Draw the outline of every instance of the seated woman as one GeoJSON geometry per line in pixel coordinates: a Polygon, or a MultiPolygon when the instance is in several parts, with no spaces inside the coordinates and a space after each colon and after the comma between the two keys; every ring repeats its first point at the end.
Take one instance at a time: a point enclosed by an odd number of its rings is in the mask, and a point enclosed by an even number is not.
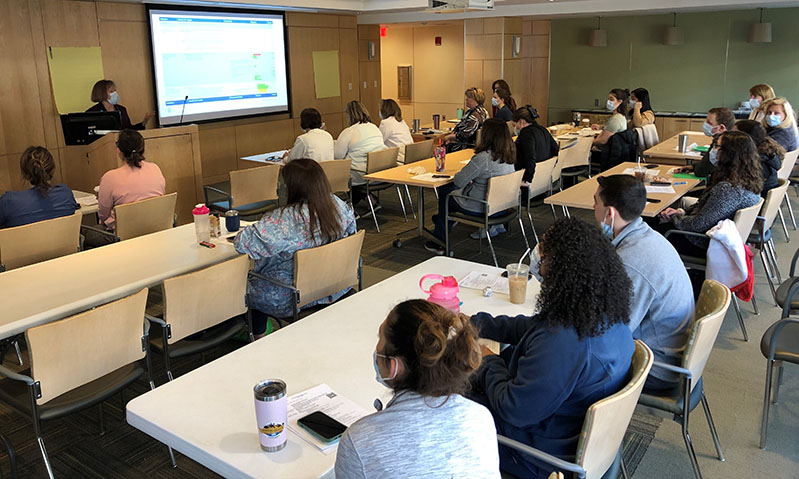
{"type": "MultiPolygon", "coordinates": [[[[122,130],[119,134],[116,144],[118,158],[125,164],[115,169],[107,172],[101,177],[98,194],[98,215],[102,227],[109,231],[115,231],[115,219],[114,206],[130,203],[165,194],[165,179],[158,165],[144,160],[145,144],[143,137],[136,130],[122,130]]],[[[115,240],[109,235],[103,235],[91,230],[85,230],[85,245],[89,247],[95,247],[110,243],[115,240]]]]}
{"type": "Polygon", "coordinates": [[[384,142],[382,134],[378,127],[372,123],[368,111],[360,102],[353,100],[346,105],[345,111],[349,126],[342,131],[335,143],[334,155],[336,159],[351,159],[352,195],[352,203],[356,204],[366,197],[364,188],[354,188],[367,183],[363,178],[366,171],[368,153],[384,149],[384,142]]]}
{"type": "Polygon", "coordinates": [[[381,120],[379,129],[383,137],[385,148],[399,147],[398,164],[404,164],[405,145],[414,143],[414,141],[407,123],[403,121],[401,107],[392,99],[382,99],[380,103],[380,110],[379,112],[381,120]]]}
{"type": "Polygon", "coordinates": [[[509,92],[503,88],[499,88],[494,91],[492,99],[492,106],[496,107],[496,111],[493,118],[499,118],[506,122],[511,121],[513,113],[509,106],[511,99],[509,92]]]}
{"type": "Polygon", "coordinates": [[[649,92],[643,88],[639,88],[632,91],[630,95],[629,105],[632,111],[632,118],[631,123],[633,127],[640,127],[655,123],[655,116],[650,103],[649,92]]]}
{"type": "Polygon", "coordinates": [[[384,409],[360,419],[347,429],[339,443],[335,466],[335,477],[350,478],[426,478],[441,479],[459,477],[500,478],[496,432],[491,415],[487,409],[463,396],[468,388],[470,376],[480,364],[480,354],[475,329],[464,315],[458,315],[436,304],[417,299],[398,303],[380,326],[377,345],[373,358],[376,380],[393,391],[393,396],[384,409]]]}
{"type": "Polygon", "coordinates": [[[740,131],[749,135],[756,145],[761,167],[764,182],[762,187],[761,196],[765,198],[768,191],[778,186],[778,172],[782,164],[783,159],[786,152],[777,142],[768,136],[764,127],[759,122],[752,120],[741,120],[735,124],[734,131],[740,131]]]}
{"type": "Polygon", "coordinates": [[[769,101],[764,105],[766,112],[765,116],[762,121],[768,135],[776,141],[788,152],[795,150],[799,146],[797,138],[798,133],[797,126],[797,121],[793,110],[790,104],[783,98],[778,97],[769,101]]]}
{"type": "MultiPolygon", "coordinates": [[[[660,215],[660,223],[652,226],[662,233],[674,229],[704,234],[721,220],[732,219],[738,210],[753,206],[759,201],[763,183],[762,171],[756,146],[751,137],[743,132],[732,131],[721,134],[718,139],[716,148],[710,150],[710,160],[716,164],[708,186],[696,203],[685,209],[666,208],[660,215]]],[[[670,234],[668,239],[679,253],[696,257],[705,257],[709,243],[708,238],[689,236],[678,234],[670,234]]]]}
{"type": "Polygon", "coordinates": [[[91,101],[97,103],[85,111],[90,112],[119,111],[121,123],[120,128],[125,129],[144,130],[148,122],[155,114],[151,112],[146,113],[143,120],[140,123],[132,124],[126,108],[119,103],[119,96],[114,82],[110,80],[99,80],[94,84],[91,94],[91,101]]]}
{"type": "MultiPolygon", "coordinates": [[[[492,92],[496,92],[498,89],[502,89],[506,90],[510,99],[507,105],[512,112],[517,109],[517,105],[515,100],[512,96],[512,92],[510,87],[508,83],[503,79],[497,79],[492,84],[492,92]]],[[[492,117],[496,116],[498,109],[497,107],[492,106],[492,117]]]]}
{"type": "Polygon", "coordinates": [[[766,114],[764,104],[769,100],[775,98],[775,93],[772,87],[767,84],[760,84],[752,86],[749,90],[750,95],[749,104],[752,110],[748,118],[748,119],[760,122],[765,118],[766,114]]]}
{"type": "MultiPolygon", "coordinates": [[[[482,130],[481,140],[474,150],[475,154],[468,163],[453,177],[453,182],[438,188],[439,200],[438,214],[433,216],[435,227],[433,234],[442,245],[445,240],[445,228],[451,228],[453,224],[447,224],[445,213],[446,202],[449,201],[449,211],[478,215],[483,214],[484,204],[472,200],[486,200],[489,178],[513,173],[516,156],[514,144],[505,122],[499,119],[493,118],[485,121],[482,130]],[[455,198],[449,197],[450,192],[456,192],[471,199],[455,198]]],[[[444,250],[438,242],[426,241],[424,248],[439,255],[444,255],[444,250]]],[[[489,234],[495,235],[505,231],[501,229],[492,228],[489,234]]]]}
{"type": "Polygon", "coordinates": [[[334,141],[332,135],[324,130],[324,126],[320,112],[314,108],[307,108],[301,111],[300,120],[300,124],[303,134],[297,137],[291,150],[284,155],[284,158],[287,162],[301,158],[311,159],[318,162],[325,161],[332,161],[334,158],[334,141]]]}
{"type": "MultiPolygon", "coordinates": [[[[498,357],[484,347],[481,367],[473,377],[473,399],[487,406],[493,415],[498,433],[552,455],[573,460],[587,409],[594,403],[619,391],[627,380],[635,345],[628,325],[631,284],[621,260],[598,227],[573,218],[562,218],[550,227],[535,250],[532,267],[541,278],[541,291],[535,308],[540,312],[532,316],[493,316],[484,312],[470,317],[483,337],[509,344],[498,357]]],[[[546,478],[554,468],[539,462],[524,454],[500,445],[500,469],[518,478],[546,478]]]]}
{"type": "MultiPolygon", "coordinates": [[[[287,189],[287,205],[268,212],[257,222],[246,227],[236,235],[234,242],[235,250],[255,260],[254,271],[287,284],[293,284],[294,253],[299,250],[320,246],[355,233],[356,225],[352,209],[343,201],[331,193],[328,180],[319,163],[309,159],[298,159],[288,163],[280,172],[287,189]]],[[[267,315],[283,318],[291,316],[293,297],[289,290],[264,281],[253,280],[248,285],[253,313],[253,332],[258,337],[263,336],[267,325],[267,315]]],[[[349,288],[305,306],[332,303],[345,294],[349,288]]]]}
{"type": "MultiPolygon", "coordinates": [[[[617,88],[610,91],[606,104],[606,109],[612,113],[611,117],[607,119],[602,129],[602,133],[593,140],[593,146],[598,147],[606,145],[608,141],[613,134],[627,130],[627,121],[628,103],[629,91],[617,88]]],[[[595,130],[601,129],[599,125],[595,124],[590,127],[595,130]]]]}
{"type": "Polygon", "coordinates": [[[465,98],[465,105],[466,109],[459,123],[454,127],[453,132],[443,137],[442,140],[446,145],[447,152],[457,151],[474,146],[476,141],[477,133],[488,117],[488,113],[483,104],[485,100],[485,95],[480,88],[473,87],[466,90],[464,94],[465,98]]]}
{"type": "Polygon", "coordinates": [[[0,228],[14,227],[73,214],[79,207],[70,188],[61,183],[52,186],[51,182],[55,168],[53,156],[46,148],[39,146],[26,148],[20,159],[20,168],[23,178],[32,184],[32,188],[21,191],[7,191],[0,198],[0,228]]]}
{"type": "Polygon", "coordinates": [[[516,161],[514,166],[517,171],[522,169],[526,170],[523,176],[523,186],[528,186],[534,176],[536,163],[545,161],[557,155],[559,151],[559,146],[549,131],[537,123],[536,119],[538,115],[537,111],[530,105],[525,105],[514,112],[511,121],[514,127],[514,131],[517,137],[515,142],[516,148],[516,161]]]}

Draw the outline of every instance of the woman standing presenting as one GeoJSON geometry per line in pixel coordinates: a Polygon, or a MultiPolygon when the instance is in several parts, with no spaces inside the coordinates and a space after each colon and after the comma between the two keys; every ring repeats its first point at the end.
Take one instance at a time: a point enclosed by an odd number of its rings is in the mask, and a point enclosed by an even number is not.
{"type": "Polygon", "coordinates": [[[85,111],[88,112],[119,111],[121,119],[120,129],[125,129],[144,130],[148,122],[155,114],[151,112],[146,113],[144,118],[140,123],[132,124],[126,108],[119,104],[119,96],[114,82],[110,80],[101,80],[96,82],[92,90],[91,97],[91,101],[97,103],[85,111]]]}

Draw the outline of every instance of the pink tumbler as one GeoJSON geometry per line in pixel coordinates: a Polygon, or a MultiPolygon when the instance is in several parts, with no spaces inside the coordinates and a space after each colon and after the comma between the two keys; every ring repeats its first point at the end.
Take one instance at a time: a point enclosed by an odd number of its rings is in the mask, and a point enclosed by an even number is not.
{"type": "Polygon", "coordinates": [[[427,301],[437,304],[456,313],[460,313],[460,301],[457,295],[459,288],[456,278],[452,276],[443,276],[436,274],[428,274],[421,278],[419,285],[423,292],[429,294],[427,301]],[[426,291],[422,285],[427,278],[442,280],[434,284],[426,291]]]}

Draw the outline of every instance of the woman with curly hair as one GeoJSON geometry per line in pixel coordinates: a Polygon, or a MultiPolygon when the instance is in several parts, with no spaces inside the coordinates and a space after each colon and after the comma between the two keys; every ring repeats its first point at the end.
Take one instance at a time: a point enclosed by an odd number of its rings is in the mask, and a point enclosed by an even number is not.
{"type": "MultiPolygon", "coordinates": [[[[654,227],[662,233],[673,229],[704,234],[721,220],[732,219],[738,210],[756,205],[759,200],[763,185],[763,179],[759,156],[754,142],[748,134],[736,131],[730,131],[722,134],[718,139],[716,147],[709,151],[709,159],[715,166],[708,187],[696,203],[686,208],[666,208],[660,215],[660,224],[654,227]]],[[[691,256],[705,257],[709,244],[708,238],[676,234],[671,234],[667,237],[679,253],[691,256]]]]}
{"type": "Polygon", "coordinates": [[[736,123],[734,127],[734,131],[740,131],[749,135],[755,143],[759,157],[764,182],[762,187],[761,196],[765,198],[768,191],[778,186],[779,182],[778,175],[779,170],[786,152],[783,147],[768,135],[761,123],[753,120],[741,120],[736,123]]]}
{"type": "Polygon", "coordinates": [[[490,413],[486,408],[463,397],[469,386],[469,377],[480,365],[480,351],[477,341],[477,332],[467,316],[456,314],[436,304],[419,299],[404,301],[396,306],[380,326],[373,360],[376,380],[393,391],[393,396],[384,409],[360,419],[350,426],[340,440],[335,466],[335,476],[351,479],[362,478],[433,478],[472,477],[500,479],[496,432],[490,413]]]}
{"type": "MultiPolygon", "coordinates": [[[[541,239],[539,273],[542,279],[535,315],[501,316],[494,317],[487,313],[478,313],[470,318],[482,336],[510,345],[498,357],[484,347],[482,364],[474,378],[473,399],[486,405],[493,414],[498,433],[550,454],[573,460],[586,411],[591,404],[620,390],[626,382],[635,345],[628,326],[632,286],[619,256],[598,228],[576,219],[564,218],[555,222],[541,239]]],[[[500,445],[500,469],[517,477],[546,478],[551,469],[529,457],[500,445]]]]}

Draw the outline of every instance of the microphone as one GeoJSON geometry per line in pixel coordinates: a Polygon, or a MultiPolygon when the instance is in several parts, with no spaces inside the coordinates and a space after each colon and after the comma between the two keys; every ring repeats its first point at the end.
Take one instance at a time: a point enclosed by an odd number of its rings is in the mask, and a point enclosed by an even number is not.
{"type": "Polygon", "coordinates": [[[186,103],[189,97],[187,94],[184,99],[182,110],[180,118],[179,125],[182,125],[183,118],[185,110],[186,103]]]}

